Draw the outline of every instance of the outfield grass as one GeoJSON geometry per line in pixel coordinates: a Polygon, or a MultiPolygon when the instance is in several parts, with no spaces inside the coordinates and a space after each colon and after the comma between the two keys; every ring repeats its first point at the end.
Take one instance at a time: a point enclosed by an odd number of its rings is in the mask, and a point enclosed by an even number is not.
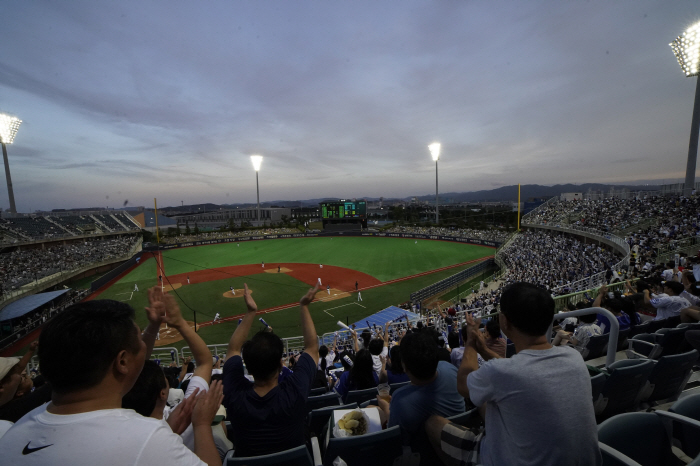
{"type": "MultiPolygon", "coordinates": [[[[467,244],[425,240],[394,238],[299,238],[245,242],[239,247],[234,243],[186,248],[163,252],[166,274],[171,275],[209,268],[265,262],[320,263],[354,269],[371,275],[383,281],[405,277],[491,255],[494,249],[467,244]]],[[[286,274],[261,274],[230,278],[183,286],[173,292],[187,320],[193,320],[195,310],[198,322],[210,321],[218,311],[224,317],[245,313],[245,304],[241,298],[224,298],[223,294],[232,286],[238,290],[247,282],[260,309],[295,303],[309,289],[308,285],[286,274]]],[[[357,295],[328,302],[314,302],[310,307],[318,334],[337,330],[337,320],[354,322],[390,306],[408,301],[410,293],[474,265],[470,264],[362,291],[363,302],[357,304],[357,295]]],[[[156,262],[152,257],[141,261],[140,265],[102,293],[99,299],[115,299],[128,302],[137,312],[137,323],[143,327],[146,323],[144,308],[147,304],[146,289],[157,284],[156,262]],[[134,292],[135,283],[140,291],[134,292]]],[[[265,314],[264,318],[281,337],[300,336],[298,305],[292,308],[265,314]]],[[[200,334],[208,344],[227,342],[237,323],[229,322],[200,328],[200,334]]],[[[186,343],[180,342],[174,345],[179,348],[186,343]]]]}
{"type": "Polygon", "coordinates": [[[382,281],[386,281],[432,270],[468,261],[493,254],[495,249],[472,245],[442,241],[417,240],[402,238],[367,237],[297,238],[220,244],[170,250],[163,253],[166,274],[171,275],[210,268],[266,262],[313,263],[332,265],[360,271],[369,274],[382,281]]]}

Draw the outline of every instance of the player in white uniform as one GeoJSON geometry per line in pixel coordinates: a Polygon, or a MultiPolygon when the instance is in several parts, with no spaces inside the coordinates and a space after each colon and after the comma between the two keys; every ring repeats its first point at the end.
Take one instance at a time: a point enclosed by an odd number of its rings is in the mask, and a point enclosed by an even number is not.
{"type": "Polygon", "coordinates": [[[139,290],[138,286],[139,285],[135,284],[134,292],[138,292],[139,290]]]}
{"type": "Polygon", "coordinates": [[[321,286],[322,286],[321,278],[319,276],[318,281],[318,285],[321,286]]]}
{"type": "Polygon", "coordinates": [[[218,313],[216,313],[214,319],[214,323],[220,322],[220,314],[218,313]]]}
{"type": "Polygon", "coordinates": [[[230,290],[233,295],[235,295],[235,291],[234,287],[233,288],[231,285],[230,290]]]}

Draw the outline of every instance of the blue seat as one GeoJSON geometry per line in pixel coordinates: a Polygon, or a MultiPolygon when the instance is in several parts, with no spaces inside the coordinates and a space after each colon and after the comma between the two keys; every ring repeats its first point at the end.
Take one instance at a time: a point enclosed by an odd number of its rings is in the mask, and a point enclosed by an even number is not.
{"type": "Polygon", "coordinates": [[[595,401],[594,405],[596,416],[599,420],[612,416],[637,407],[639,403],[639,395],[654,367],[654,361],[646,359],[638,359],[634,360],[622,360],[614,363],[607,369],[611,372],[601,390],[601,396],[595,401]]]}
{"type": "Polygon", "coordinates": [[[330,439],[323,455],[323,466],[331,466],[335,457],[340,457],[350,466],[384,466],[393,464],[394,460],[402,454],[402,447],[401,432],[398,425],[375,433],[367,434],[360,436],[330,439]]]}
{"type": "Polygon", "coordinates": [[[318,396],[324,394],[328,392],[328,389],[325,387],[321,387],[319,388],[311,389],[310,394],[310,396],[318,396]]]}
{"type": "Polygon", "coordinates": [[[341,404],[341,400],[337,393],[332,392],[317,396],[308,396],[306,403],[307,411],[309,412],[313,410],[322,408],[330,406],[337,406],[341,404]]]}
{"type": "Polygon", "coordinates": [[[591,377],[592,399],[594,403],[599,397],[602,389],[605,384],[607,377],[603,372],[591,377]]]}
{"type": "MultiPolygon", "coordinates": [[[[679,426],[674,432],[674,436],[680,440],[681,448],[688,456],[695,457],[700,455],[700,432],[696,429],[685,426],[679,426]]],[[[669,408],[669,412],[675,413],[695,420],[700,422],[700,394],[685,397],[677,401],[669,408]]]]}
{"type": "Polygon", "coordinates": [[[345,403],[361,403],[372,399],[377,397],[377,388],[369,388],[369,389],[349,391],[346,396],[344,400],[345,403]]]}
{"type": "Polygon", "coordinates": [[[646,334],[638,334],[635,338],[630,340],[630,347],[633,351],[651,359],[657,359],[663,356],[675,354],[678,352],[685,340],[685,334],[688,329],[685,327],[680,328],[663,328],[658,330],[654,333],[646,334]]]}
{"type": "Polygon", "coordinates": [[[595,359],[604,355],[609,341],[609,333],[606,334],[591,336],[589,341],[586,346],[582,354],[584,360],[588,360],[595,359]]]}
{"type": "Polygon", "coordinates": [[[668,429],[665,420],[670,420],[673,426],[684,425],[700,428],[700,422],[672,413],[657,411],[652,413],[640,412],[619,414],[605,421],[598,426],[598,440],[615,451],[611,452],[604,448],[600,448],[603,455],[603,465],[617,465],[636,464],[644,466],[678,466],[686,464],[672,453],[671,433],[668,429]],[[615,452],[623,455],[615,457],[615,452]]]}
{"type": "Polygon", "coordinates": [[[224,461],[223,466],[232,466],[236,465],[247,466],[283,465],[288,466],[315,466],[310,454],[305,444],[301,446],[288,450],[272,454],[253,457],[235,457],[233,450],[229,451],[224,461]]]}
{"type": "Polygon", "coordinates": [[[400,388],[410,385],[410,381],[405,381],[407,382],[402,382],[398,383],[390,384],[390,393],[392,396],[394,392],[400,388]]]}
{"type": "Polygon", "coordinates": [[[357,403],[352,403],[350,404],[336,406],[332,406],[316,409],[311,411],[308,416],[308,424],[310,432],[320,436],[324,429],[324,428],[332,416],[334,410],[341,409],[354,409],[358,407],[357,403]]]}
{"type": "Polygon", "coordinates": [[[475,420],[475,418],[479,418],[480,414],[479,415],[478,407],[470,410],[447,418],[447,420],[453,423],[458,425],[468,427],[469,422],[475,420]]]}
{"type": "Polygon", "coordinates": [[[654,367],[641,394],[641,401],[647,403],[653,403],[662,400],[668,399],[672,401],[676,400],[685,386],[691,375],[693,366],[698,358],[698,350],[693,350],[686,353],[674,355],[662,356],[659,360],[654,363],[654,367]]]}

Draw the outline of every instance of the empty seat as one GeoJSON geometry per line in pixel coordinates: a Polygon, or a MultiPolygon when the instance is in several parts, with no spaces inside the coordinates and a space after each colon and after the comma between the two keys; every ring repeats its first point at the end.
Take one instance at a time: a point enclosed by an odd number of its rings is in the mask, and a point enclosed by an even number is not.
{"type": "Polygon", "coordinates": [[[310,396],[316,396],[324,394],[328,392],[328,389],[325,387],[321,387],[319,388],[311,389],[310,394],[310,396]]]}
{"type": "Polygon", "coordinates": [[[272,454],[253,457],[235,457],[233,450],[229,451],[224,461],[223,466],[243,465],[248,466],[282,465],[289,466],[315,466],[310,454],[305,444],[295,448],[272,454]]]}
{"type": "Polygon", "coordinates": [[[607,369],[611,372],[601,390],[601,396],[594,402],[596,417],[600,420],[637,407],[639,402],[639,395],[654,367],[654,361],[646,359],[639,359],[635,360],[622,360],[614,363],[607,369]]]}
{"type": "MultiPolygon", "coordinates": [[[[700,431],[690,426],[684,425],[679,425],[674,431],[674,436],[679,439],[682,449],[688,456],[693,457],[700,455],[700,431]]],[[[685,397],[677,401],[669,408],[669,412],[675,413],[695,420],[700,422],[700,394],[685,397]]]]}
{"type": "Polygon", "coordinates": [[[398,383],[390,384],[390,394],[393,394],[397,390],[402,387],[407,386],[410,384],[410,381],[406,381],[408,382],[402,382],[398,383]]]}
{"type": "Polygon", "coordinates": [[[473,422],[475,418],[479,418],[480,422],[480,415],[478,411],[478,407],[470,410],[463,413],[452,416],[447,418],[447,420],[455,424],[463,426],[468,427],[471,421],[473,422]]]}
{"type": "Polygon", "coordinates": [[[654,362],[654,367],[641,393],[641,401],[651,403],[668,399],[672,401],[678,397],[685,386],[692,373],[692,368],[698,358],[698,353],[696,349],[686,353],[674,355],[662,356],[659,360],[654,362]]]}
{"type": "Polygon", "coordinates": [[[584,360],[588,360],[595,359],[604,355],[609,341],[609,333],[607,334],[591,336],[587,345],[582,353],[584,360]]]}
{"type": "Polygon", "coordinates": [[[345,403],[354,403],[352,402],[361,403],[370,400],[377,397],[377,388],[368,388],[370,389],[349,391],[346,396],[344,400],[345,403]]]}
{"type": "Polygon", "coordinates": [[[663,466],[686,465],[672,451],[671,433],[667,428],[665,420],[671,420],[674,426],[682,425],[700,429],[700,422],[672,413],[657,411],[652,413],[640,412],[619,414],[605,421],[598,426],[598,441],[615,450],[611,453],[602,448],[604,465],[637,464],[644,466],[663,466]],[[617,459],[613,456],[616,451],[624,456],[617,459]]]}
{"type": "Polygon", "coordinates": [[[317,396],[308,396],[306,403],[307,411],[309,412],[313,410],[322,408],[330,406],[337,406],[341,404],[341,400],[337,393],[333,392],[317,396]]]}

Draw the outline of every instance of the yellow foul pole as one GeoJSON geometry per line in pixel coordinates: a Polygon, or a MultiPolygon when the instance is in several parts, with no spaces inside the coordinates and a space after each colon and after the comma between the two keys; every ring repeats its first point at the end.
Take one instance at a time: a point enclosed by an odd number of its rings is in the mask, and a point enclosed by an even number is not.
{"type": "Polygon", "coordinates": [[[159,244],[159,233],[157,215],[157,203],[156,198],[154,198],[154,202],[155,218],[156,228],[157,244],[159,244]]]}
{"type": "Polygon", "coordinates": [[[518,184],[518,205],[517,224],[517,230],[520,231],[520,224],[521,204],[521,199],[520,184],[518,184]]]}

